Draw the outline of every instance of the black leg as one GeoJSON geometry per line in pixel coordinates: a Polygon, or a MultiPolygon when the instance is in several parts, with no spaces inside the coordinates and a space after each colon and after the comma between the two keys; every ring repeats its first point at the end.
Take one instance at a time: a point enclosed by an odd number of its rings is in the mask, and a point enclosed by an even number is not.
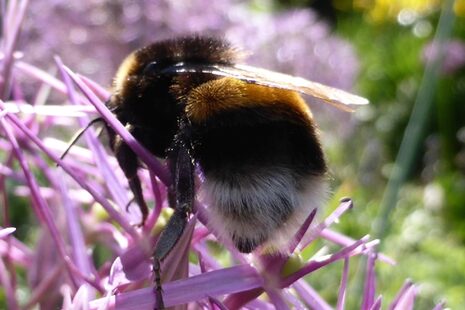
{"type": "Polygon", "coordinates": [[[173,181],[173,186],[170,190],[172,199],[170,199],[175,212],[170,219],[165,229],[162,233],[156,245],[153,257],[153,268],[155,275],[155,292],[157,300],[157,305],[155,309],[163,309],[164,305],[162,296],[160,263],[166,257],[176,244],[183,232],[186,225],[189,214],[191,213],[195,195],[194,188],[194,166],[188,150],[188,140],[181,134],[177,136],[172,149],[168,156],[168,160],[172,171],[173,181]]]}
{"type": "Polygon", "coordinates": [[[154,309],[157,310],[157,309],[161,310],[165,308],[164,305],[162,293],[161,278],[161,269],[160,260],[155,258],[153,260],[153,271],[155,276],[154,280],[155,284],[154,291],[156,299],[154,309]]]}
{"type": "Polygon", "coordinates": [[[141,225],[143,225],[145,221],[148,214],[148,208],[143,196],[140,180],[137,174],[138,164],[138,160],[137,156],[127,144],[117,135],[113,137],[112,143],[114,152],[117,160],[125,175],[128,180],[129,186],[134,196],[134,199],[139,206],[140,210],[142,214],[142,221],[141,225]]]}

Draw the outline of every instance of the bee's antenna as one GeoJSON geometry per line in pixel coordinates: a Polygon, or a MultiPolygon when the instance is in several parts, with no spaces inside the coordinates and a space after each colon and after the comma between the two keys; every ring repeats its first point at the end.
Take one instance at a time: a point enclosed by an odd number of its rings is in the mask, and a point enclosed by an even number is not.
{"type": "Polygon", "coordinates": [[[70,150],[73,145],[77,142],[84,133],[86,131],[92,126],[96,123],[104,121],[103,118],[99,117],[100,118],[96,118],[91,121],[83,128],[78,131],[74,136],[69,143],[67,147],[60,157],[60,159],[63,159],[67,154],[70,150]]]}

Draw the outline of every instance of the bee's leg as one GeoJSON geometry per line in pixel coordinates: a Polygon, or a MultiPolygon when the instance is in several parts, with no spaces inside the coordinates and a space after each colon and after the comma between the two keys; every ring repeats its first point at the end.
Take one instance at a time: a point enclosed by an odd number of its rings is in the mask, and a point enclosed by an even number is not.
{"type": "Polygon", "coordinates": [[[183,232],[186,225],[189,214],[191,213],[195,195],[194,190],[194,166],[185,142],[178,136],[171,151],[168,156],[168,160],[172,171],[173,180],[172,195],[171,203],[174,203],[174,212],[157,242],[153,256],[153,268],[155,276],[155,292],[157,300],[157,305],[155,309],[163,309],[164,307],[162,296],[160,263],[166,257],[176,244],[183,232]]]}
{"type": "Polygon", "coordinates": [[[115,134],[111,142],[116,158],[126,177],[128,181],[129,186],[134,196],[134,200],[138,205],[142,214],[142,220],[141,225],[143,225],[147,217],[148,213],[148,208],[143,196],[140,180],[137,174],[138,166],[138,157],[127,144],[123,141],[121,137],[115,134]]]}

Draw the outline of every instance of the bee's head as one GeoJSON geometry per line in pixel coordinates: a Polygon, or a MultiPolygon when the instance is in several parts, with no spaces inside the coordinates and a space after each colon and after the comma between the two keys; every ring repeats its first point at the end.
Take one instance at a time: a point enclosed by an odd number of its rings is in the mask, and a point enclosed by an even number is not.
{"type": "Polygon", "coordinates": [[[180,67],[187,65],[209,65],[216,64],[229,65],[234,63],[238,54],[237,50],[233,48],[225,41],[208,37],[193,36],[177,39],[157,42],[135,51],[128,56],[119,67],[113,83],[113,96],[109,106],[116,111],[124,110],[124,115],[135,114],[146,114],[150,112],[147,108],[153,109],[157,106],[164,110],[167,105],[175,106],[178,101],[180,95],[185,95],[193,88],[213,78],[207,74],[187,73],[178,72],[180,67]]]}

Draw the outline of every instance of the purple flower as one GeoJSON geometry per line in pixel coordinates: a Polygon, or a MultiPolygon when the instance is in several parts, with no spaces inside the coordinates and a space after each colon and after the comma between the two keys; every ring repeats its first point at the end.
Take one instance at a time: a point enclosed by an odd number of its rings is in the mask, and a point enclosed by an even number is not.
{"type": "Polygon", "coordinates": [[[454,73],[465,65],[465,43],[459,40],[450,40],[443,43],[435,42],[431,42],[424,48],[423,55],[423,59],[425,63],[429,63],[435,61],[440,57],[442,62],[440,70],[442,74],[446,75],[450,75],[454,73]]]}
{"type": "Polygon", "coordinates": [[[330,33],[329,26],[323,22],[319,21],[313,12],[309,10],[295,10],[272,15],[268,14],[255,15],[251,12],[244,12],[240,15],[245,17],[243,21],[250,20],[246,23],[242,22],[227,30],[226,35],[231,41],[243,46],[246,51],[251,51],[252,55],[247,60],[258,66],[266,67],[281,72],[297,75],[329,85],[343,89],[352,89],[358,70],[358,60],[352,47],[346,42],[330,33]]]}
{"type": "Polygon", "coordinates": [[[298,75],[344,89],[352,89],[358,70],[358,62],[354,51],[347,42],[330,33],[329,27],[321,21],[309,9],[275,14],[259,13],[251,10],[248,4],[235,0],[212,1],[200,0],[186,2],[161,0],[157,1],[81,1],[72,4],[64,0],[56,0],[41,2],[31,1],[22,28],[22,35],[18,49],[26,51],[33,49],[33,53],[25,52],[25,60],[49,69],[53,54],[60,55],[65,63],[74,65],[74,69],[99,82],[108,85],[118,65],[125,56],[133,50],[154,41],[188,33],[201,33],[226,37],[252,54],[249,62],[269,68],[298,75]],[[59,27],[48,27],[48,25],[59,25],[59,27]]]}

